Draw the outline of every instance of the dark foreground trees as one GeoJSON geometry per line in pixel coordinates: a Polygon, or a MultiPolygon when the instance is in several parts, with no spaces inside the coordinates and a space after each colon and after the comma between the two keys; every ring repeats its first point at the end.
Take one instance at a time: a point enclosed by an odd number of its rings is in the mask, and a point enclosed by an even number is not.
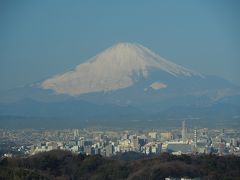
{"type": "Polygon", "coordinates": [[[240,179],[240,158],[235,156],[221,156],[211,155],[189,156],[185,155],[179,156],[175,156],[165,153],[158,156],[149,158],[150,157],[143,156],[139,159],[135,160],[129,160],[130,156],[128,154],[128,160],[122,160],[120,155],[116,160],[102,157],[98,155],[94,156],[79,155],[75,155],[67,151],[52,151],[25,158],[5,158],[0,161],[0,179],[77,179],[152,179],[165,179],[165,177],[182,177],[208,179],[240,179]]]}

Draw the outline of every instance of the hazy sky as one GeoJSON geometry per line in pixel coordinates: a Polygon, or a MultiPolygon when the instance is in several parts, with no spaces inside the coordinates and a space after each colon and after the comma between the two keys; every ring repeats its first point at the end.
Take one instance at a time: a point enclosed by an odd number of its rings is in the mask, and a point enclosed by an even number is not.
{"type": "Polygon", "coordinates": [[[37,1],[29,0],[0,0],[0,90],[4,90],[45,79],[57,73],[65,72],[105,49],[118,42],[137,42],[147,47],[169,60],[197,71],[203,73],[221,76],[235,83],[240,85],[240,0],[197,0],[185,0],[181,1],[177,0],[130,0],[123,0],[119,1],[113,0],[97,0],[93,1],[89,0],[76,1],[44,0],[37,1]]]}

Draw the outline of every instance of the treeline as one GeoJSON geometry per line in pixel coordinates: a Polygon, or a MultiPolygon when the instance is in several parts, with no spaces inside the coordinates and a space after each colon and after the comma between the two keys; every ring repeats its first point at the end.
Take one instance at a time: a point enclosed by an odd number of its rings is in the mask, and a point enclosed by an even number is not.
{"type": "Polygon", "coordinates": [[[0,160],[0,179],[7,180],[11,179],[15,180],[22,179],[62,179],[66,180],[83,179],[102,179],[100,180],[109,179],[130,179],[134,180],[141,179],[165,179],[165,177],[172,177],[179,178],[181,177],[207,179],[240,179],[240,157],[232,156],[200,155],[196,155],[190,156],[186,155],[176,156],[170,154],[164,153],[158,156],[150,158],[146,156],[137,155],[133,153],[132,154],[136,160],[130,160],[131,154],[127,153],[122,155],[123,159],[128,159],[123,161],[120,154],[115,159],[102,157],[99,155],[91,156],[81,155],[83,154],[76,155],[66,151],[55,150],[53,151],[42,153],[25,158],[5,158],[0,160]]]}

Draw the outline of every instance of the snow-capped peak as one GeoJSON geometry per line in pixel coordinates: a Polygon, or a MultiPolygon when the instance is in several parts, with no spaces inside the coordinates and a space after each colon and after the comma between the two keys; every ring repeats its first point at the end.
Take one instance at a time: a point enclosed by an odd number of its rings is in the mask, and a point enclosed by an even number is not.
{"type": "Polygon", "coordinates": [[[134,80],[133,76],[139,76],[147,78],[151,69],[154,68],[168,73],[174,76],[201,76],[200,74],[195,72],[176,64],[166,60],[148,49],[139,44],[125,43],[119,43],[106,50],[87,61],[79,65],[72,71],[67,72],[63,74],[57,75],[51,78],[44,81],[40,86],[44,89],[52,89],[58,93],[62,93],[72,95],[78,95],[86,93],[104,91],[108,91],[115,90],[128,87],[132,85],[137,80],[134,80]]]}

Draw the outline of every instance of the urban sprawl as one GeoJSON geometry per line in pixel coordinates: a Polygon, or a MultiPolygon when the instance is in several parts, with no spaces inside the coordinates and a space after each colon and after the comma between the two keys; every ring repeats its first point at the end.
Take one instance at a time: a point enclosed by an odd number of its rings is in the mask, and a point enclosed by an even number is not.
{"type": "Polygon", "coordinates": [[[6,129],[0,129],[0,151],[2,157],[23,156],[30,156],[39,153],[57,149],[66,150],[76,153],[80,153],[90,155],[94,155],[99,154],[106,157],[110,157],[119,153],[129,152],[131,151],[141,153],[148,155],[166,152],[176,155],[187,154],[205,154],[230,155],[228,154],[240,155],[240,131],[237,129],[219,129],[197,128],[187,128],[185,120],[183,121],[181,127],[169,130],[158,129],[144,130],[131,130],[95,128],[73,129],[63,129],[59,130],[53,129],[18,129],[14,130],[6,129]]]}

